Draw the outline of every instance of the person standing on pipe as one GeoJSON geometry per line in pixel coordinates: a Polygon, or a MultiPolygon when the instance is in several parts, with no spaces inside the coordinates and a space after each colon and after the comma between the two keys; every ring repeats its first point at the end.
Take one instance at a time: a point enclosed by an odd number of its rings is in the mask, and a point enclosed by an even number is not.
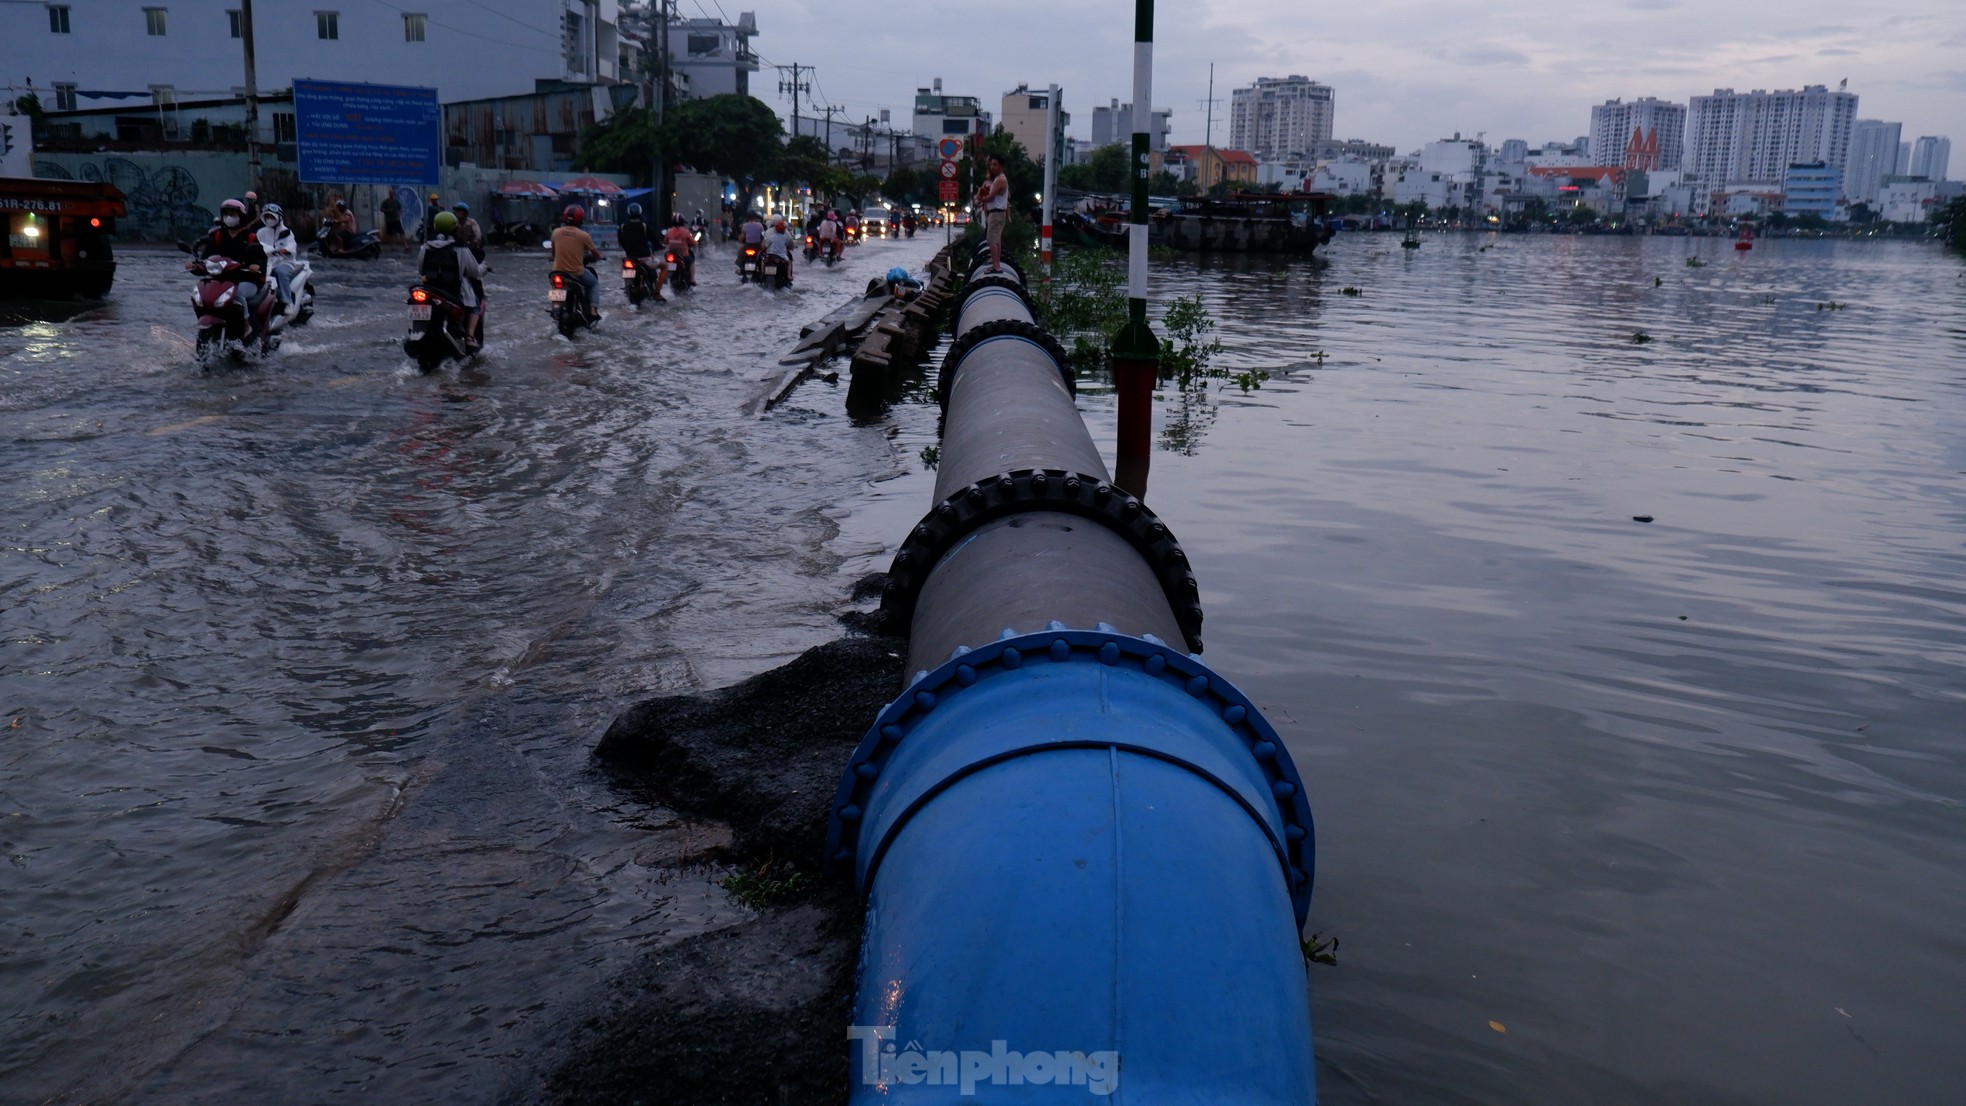
{"type": "Polygon", "coordinates": [[[988,176],[977,194],[976,205],[985,212],[987,240],[991,251],[990,273],[1001,273],[1002,236],[1008,213],[1008,200],[1009,184],[1000,158],[993,154],[988,160],[988,176]]]}

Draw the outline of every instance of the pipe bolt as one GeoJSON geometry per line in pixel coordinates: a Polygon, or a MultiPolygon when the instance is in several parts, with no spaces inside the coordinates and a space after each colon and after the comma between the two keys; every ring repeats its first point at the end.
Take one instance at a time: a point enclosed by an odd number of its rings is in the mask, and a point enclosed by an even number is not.
{"type": "Polygon", "coordinates": [[[884,741],[891,743],[898,743],[904,734],[900,726],[891,723],[881,727],[880,735],[884,741]]]}
{"type": "Polygon", "coordinates": [[[862,812],[857,804],[849,804],[839,808],[838,817],[840,821],[848,823],[856,822],[860,819],[862,812]]]}
{"type": "Polygon", "coordinates": [[[977,679],[977,671],[973,666],[965,664],[957,667],[955,674],[956,681],[965,687],[974,685],[977,679]]]}
{"type": "Polygon", "coordinates": [[[1021,667],[1023,658],[1020,650],[1012,647],[1004,649],[1001,655],[1001,662],[1006,669],[1016,669],[1021,667]]]}
{"type": "Polygon", "coordinates": [[[924,712],[933,711],[937,704],[937,698],[933,692],[927,691],[917,692],[915,699],[915,704],[918,709],[924,712]]]}
{"type": "Polygon", "coordinates": [[[1262,761],[1268,761],[1274,759],[1277,751],[1275,744],[1269,741],[1265,740],[1256,743],[1252,748],[1252,755],[1262,761]]]}
{"type": "Polygon", "coordinates": [[[1069,659],[1071,651],[1069,642],[1063,638],[1058,638],[1053,641],[1048,650],[1049,655],[1054,662],[1063,662],[1069,659]]]}
{"type": "Polygon", "coordinates": [[[1247,716],[1247,710],[1242,706],[1238,704],[1227,707],[1223,712],[1223,719],[1231,725],[1241,724],[1247,716]]]}
{"type": "Polygon", "coordinates": [[[855,767],[855,773],[860,779],[872,781],[880,775],[881,767],[877,762],[867,761],[855,767]]]}
{"type": "Polygon", "coordinates": [[[1209,689],[1209,681],[1205,675],[1197,675],[1190,678],[1186,684],[1186,689],[1191,696],[1199,697],[1207,693],[1209,689]]]}
{"type": "Polygon", "coordinates": [[[1120,647],[1116,642],[1108,641],[1101,646],[1098,653],[1099,658],[1102,663],[1109,666],[1117,664],[1121,655],[1120,647]]]}
{"type": "Polygon", "coordinates": [[[1276,780],[1272,786],[1273,793],[1280,798],[1288,798],[1294,795],[1297,787],[1290,780],[1276,780]]]}
{"type": "Polygon", "coordinates": [[[1166,658],[1157,653],[1148,657],[1144,665],[1144,669],[1149,675],[1158,676],[1166,670],[1166,658]]]}

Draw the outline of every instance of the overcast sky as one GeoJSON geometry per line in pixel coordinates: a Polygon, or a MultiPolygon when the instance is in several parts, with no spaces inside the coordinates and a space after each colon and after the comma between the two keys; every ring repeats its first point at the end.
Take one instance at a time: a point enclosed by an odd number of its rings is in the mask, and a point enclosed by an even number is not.
{"type": "MultiPolygon", "coordinates": [[[[1173,142],[1204,141],[1210,63],[1215,66],[1213,141],[1226,145],[1230,90],[1264,76],[1304,75],[1335,89],[1335,137],[1390,143],[1403,152],[1454,134],[1539,143],[1588,134],[1591,106],[1611,98],[1657,97],[1681,103],[1719,88],[1777,90],[1848,80],[1862,118],[1902,122],[1904,140],[1935,133],[1962,143],[1949,176],[1966,175],[1966,0],[1504,0],[1488,3],[1405,0],[1322,5],[1291,0],[1160,0],[1155,11],[1154,107],[1173,110],[1173,142]]],[[[752,45],[768,64],[753,76],[753,93],[791,114],[771,64],[815,66],[801,114],[831,103],[857,121],[888,107],[905,129],[915,91],[940,76],[948,94],[978,96],[994,115],[1004,92],[1021,83],[1061,85],[1072,137],[1089,138],[1093,106],[1131,99],[1134,4],[1128,0],[989,0],[975,3],[873,3],[862,0],[680,0],[683,15],[756,12],[760,33],[752,45]]]]}

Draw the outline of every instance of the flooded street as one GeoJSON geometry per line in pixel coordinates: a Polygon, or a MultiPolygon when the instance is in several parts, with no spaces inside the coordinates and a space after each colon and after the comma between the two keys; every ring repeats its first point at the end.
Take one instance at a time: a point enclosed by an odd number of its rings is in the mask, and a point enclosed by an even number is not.
{"type": "MultiPolygon", "coordinates": [[[[1955,1102],[1966,1079],[1957,1033],[1966,1020],[1966,476],[1966,265],[1923,243],[1765,239],[1740,255],[1726,239],[1441,235],[1403,251],[1395,235],[1342,234],[1313,260],[1157,259],[1154,296],[1200,295],[1219,325],[1221,376],[1159,393],[1149,504],[1179,537],[1200,581],[1208,664],[1260,704],[1304,771],[1320,845],[1310,929],[1339,940],[1336,966],[1311,969],[1320,1099],[1328,1104],[1691,1103],[1766,1106],[1955,1102]]],[[[920,264],[942,238],[870,244],[784,295],[737,287],[725,251],[706,258],[695,295],[633,315],[604,278],[605,325],[571,343],[547,336],[542,258],[495,253],[487,356],[425,377],[400,353],[406,262],[319,264],[320,312],[265,368],[198,374],[180,254],[128,253],[109,304],[0,330],[0,453],[8,536],[0,566],[0,1043],[0,1103],[524,1102],[562,1034],[632,956],[743,916],[692,857],[694,829],[612,792],[589,758],[614,713],[647,695],[726,686],[837,635],[853,580],[881,568],[930,503],[936,412],[915,399],[862,426],[844,417],[845,383],[806,382],[779,408],[749,414],[797,334],[893,264],[920,264]]],[[[1082,379],[1078,403],[1108,460],[1115,435],[1111,389],[1082,379]]]]}
{"type": "Polygon", "coordinates": [[[190,285],[178,253],[127,251],[109,303],[0,331],[0,400],[7,537],[0,575],[5,684],[0,722],[0,949],[0,1101],[490,1101],[522,1081],[552,1025],[634,950],[713,926],[736,910],[710,879],[655,883],[651,870],[674,859],[643,808],[622,808],[588,763],[594,741],[618,708],[647,694],[725,685],[834,636],[848,584],[874,560],[843,564],[833,515],[841,501],[898,470],[882,427],[853,428],[842,414],[844,386],[810,382],[763,418],[747,414],[803,326],[839,306],[892,264],[918,264],[942,244],[926,237],[861,247],[833,271],[803,267],[789,293],[737,286],[727,246],[704,257],[697,291],[634,314],[610,273],[601,286],[607,322],[572,342],[548,336],[544,257],[494,252],[486,357],[424,377],[400,351],[409,261],[316,262],[319,313],[264,366],[202,376],[192,363],[190,285]]]}

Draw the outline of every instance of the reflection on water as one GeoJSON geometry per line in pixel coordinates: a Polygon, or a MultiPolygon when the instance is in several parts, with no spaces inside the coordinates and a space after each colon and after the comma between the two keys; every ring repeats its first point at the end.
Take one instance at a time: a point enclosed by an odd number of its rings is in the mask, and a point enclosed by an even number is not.
{"type": "MultiPolygon", "coordinates": [[[[1766,240],[1739,256],[1726,240],[1438,235],[1409,252],[1391,235],[1342,235],[1313,263],[1230,257],[1174,262],[1157,273],[1156,296],[1201,295],[1220,325],[1222,368],[1271,374],[1252,392],[1216,380],[1204,396],[1162,390],[1151,502],[1194,558],[1208,613],[1209,660],[1269,710],[1309,778],[1321,845],[1312,928],[1342,939],[1339,967],[1313,974],[1325,1102],[1938,1102],[1966,1086],[1956,1027],[1966,1023],[1966,967],[1955,924],[1966,912],[1966,680],[1966,339],[1966,266],[1925,244],[1766,240]]],[[[1110,396],[1082,391],[1096,440],[1112,441],[1110,396]]]]}
{"type": "Polygon", "coordinates": [[[0,916],[0,1101],[296,1102],[351,1095],[388,1102],[491,1101],[540,1059],[552,1030],[636,950],[725,923],[733,910],[703,872],[672,878],[640,859],[665,830],[612,795],[588,769],[590,747],[619,705],[655,692],[725,685],[834,635],[842,594],[833,505],[897,466],[878,427],[852,431],[837,414],[843,390],[815,387],[780,418],[741,415],[800,328],[864,289],[868,275],[930,254],[928,242],[871,246],[781,296],[738,286],[714,253],[700,291],[637,316],[604,286],[608,323],[574,343],[549,336],[542,257],[495,253],[486,357],[426,378],[400,353],[404,260],[317,266],[320,314],[265,365],[202,375],[191,365],[189,310],[177,254],[129,252],[109,303],[0,332],[0,480],[9,534],[0,552],[0,840],[6,908],[0,916]]]}

